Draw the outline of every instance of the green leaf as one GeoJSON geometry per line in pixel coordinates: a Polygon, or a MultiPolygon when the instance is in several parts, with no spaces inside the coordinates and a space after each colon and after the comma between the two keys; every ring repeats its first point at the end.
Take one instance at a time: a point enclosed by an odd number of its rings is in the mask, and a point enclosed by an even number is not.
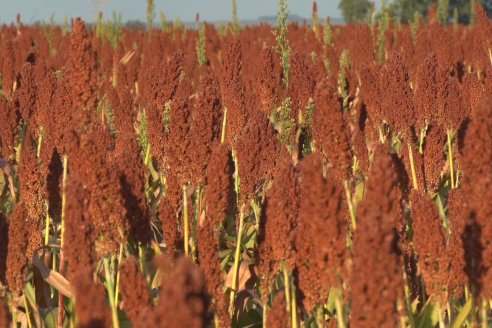
{"type": "Polygon", "coordinates": [[[435,305],[431,303],[429,299],[422,309],[417,317],[416,316],[415,323],[416,327],[420,328],[421,327],[435,327],[438,322],[438,309],[435,305]]]}
{"type": "Polygon", "coordinates": [[[473,299],[470,297],[466,303],[463,307],[453,323],[452,328],[458,328],[462,327],[467,318],[470,313],[473,306],[473,299]]]}

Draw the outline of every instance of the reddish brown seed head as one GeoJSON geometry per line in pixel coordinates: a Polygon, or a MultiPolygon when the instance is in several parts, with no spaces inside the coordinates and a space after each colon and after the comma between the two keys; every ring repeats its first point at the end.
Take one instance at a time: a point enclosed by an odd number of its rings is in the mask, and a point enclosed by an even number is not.
{"type": "Polygon", "coordinates": [[[415,80],[414,91],[414,98],[416,114],[416,132],[420,133],[424,126],[426,120],[432,123],[436,123],[437,109],[438,106],[437,101],[438,99],[436,95],[439,93],[439,80],[438,63],[436,55],[434,53],[430,53],[418,66],[415,80]]]}
{"type": "Polygon", "coordinates": [[[161,200],[159,206],[159,217],[161,221],[164,240],[166,244],[167,252],[171,257],[175,257],[177,255],[179,240],[180,242],[180,236],[178,228],[178,213],[179,207],[182,201],[182,187],[174,175],[168,175],[166,178],[166,188],[164,197],[161,200]]]}
{"type": "Polygon", "coordinates": [[[205,184],[207,177],[206,173],[207,165],[214,148],[221,138],[222,118],[222,112],[219,86],[218,81],[210,67],[206,66],[201,69],[199,89],[195,106],[191,131],[191,147],[190,160],[192,163],[192,180],[194,184],[205,184]]]}
{"type": "Polygon", "coordinates": [[[272,308],[268,311],[267,316],[267,324],[266,322],[267,327],[276,328],[286,328],[291,327],[291,323],[290,316],[287,311],[286,302],[285,292],[278,292],[274,298],[272,308]]]}
{"type": "Polygon", "coordinates": [[[0,298],[0,326],[5,327],[9,327],[10,325],[11,320],[9,312],[4,302],[0,298]]]}
{"type": "Polygon", "coordinates": [[[207,312],[209,304],[209,299],[206,290],[206,282],[202,273],[198,267],[189,258],[181,257],[167,271],[164,267],[161,272],[163,272],[160,293],[160,297],[154,311],[157,318],[166,318],[166,325],[172,327],[183,326],[193,328],[205,327],[211,322],[207,312]]]}
{"type": "Polygon", "coordinates": [[[425,185],[426,190],[434,192],[438,190],[440,182],[440,175],[446,163],[446,157],[444,153],[444,149],[446,142],[446,133],[439,125],[432,125],[428,127],[424,142],[423,165],[424,169],[425,185]]]}
{"type": "Polygon", "coordinates": [[[449,292],[456,298],[461,297],[468,280],[465,269],[466,263],[465,235],[464,235],[467,222],[466,221],[466,200],[464,196],[462,187],[456,189],[452,189],[448,195],[448,217],[451,228],[451,233],[448,248],[448,253],[452,270],[451,271],[448,288],[449,292]]]}
{"type": "Polygon", "coordinates": [[[357,218],[357,230],[355,231],[353,244],[354,256],[352,272],[350,283],[352,290],[352,324],[356,326],[365,326],[369,325],[382,326],[398,326],[400,316],[397,307],[397,301],[403,299],[403,273],[402,252],[400,244],[398,231],[402,221],[401,200],[401,191],[398,185],[396,172],[390,155],[384,147],[380,146],[376,151],[366,187],[365,197],[358,209],[357,218]]]}
{"type": "Polygon", "coordinates": [[[66,261],[66,273],[70,280],[74,276],[79,272],[89,268],[94,268],[96,263],[95,243],[97,236],[92,223],[89,211],[90,200],[90,192],[84,184],[80,177],[74,172],[68,179],[65,192],[66,196],[65,221],[64,238],[65,242],[64,247],[64,257],[66,261]]]}
{"type": "Polygon", "coordinates": [[[96,57],[91,45],[91,37],[87,31],[84,23],[79,17],[74,21],[70,38],[69,57],[66,69],[67,76],[66,81],[70,87],[69,91],[73,102],[73,111],[78,112],[84,110],[95,110],[97,101],[96,95],[97,89],[97,66],[96,57]]]}
{"type": "Polygon", "coordinates": [[[70,134],[71,140],[68,156],[68,161],[71,174],[77,174],[90,193],[90,199],[88,210],[98,238],[98,253],[102,255],[110,251],[117,251],[119,244],[125,240],[129,231],[129,223],[125,220],[126,212],[119,182],[118,170],[115,162],[109,155],[109,151],[114,147],[113,142],[108,130],[99,124],[94,123],[81,133],[74,131],[70,134]]]}
{"type": "Polygon", "coordinates": [[[36,143],[32,140],[31,129],[29,126],[26,133],[19,166],[19,175],[21,195],[30,219],[35,221],[41,220],[44,212],[44,201],[46,198],[46,181],[48,173],[48,168],[37,159],[36,152],[36,143]]]}
{"type": "Polygon", "coordinates": [[[348,231],[347,226],[347,207],[343,197],[343,190],[332,176],[323,177],[323,166],[321,154],[315,153],[303,159],[300,163],[300,184],[301,200],[296,235],[296,265],[298,273],[299,287],[302,297],[302,303],[308,312],[312,311],[316,305],[326,302],[331,287],[340,287],[344,278],[346,278],[346,239],[348,231]]]}
{"type": "Polygon", "coordinates": [[[383,112],[381,108],[382,92],[380,84],[381,81],[380,74],[381,76],[380,67],[376,64],[369,65],[371,66],[362,67],[360,71],[361,95],[362,100],[366,107],[368,114],[369,120],[371,120],[376,129],[384,120],[383,112]]]}
{"type": "Polygon", "coordinates": [[[488,298],[492,295],[492,279],[491,262],[492,256],[490,248],[486,246],[492,235],[492,226],[489,219],[492,214],[492,207],[489,200],[492,196],[492,190],[490,186],[492,182],[492,172],[490,168],[492,157],[492,150],[490,146],[490,141],[492,137],[492,118],[490,114],[491,99],[486,99],[479,107],[467,129],[463,150],[463,175],[461,183],[465,200],[464,212],[467,222],[465,230],[465,238],[467,253],[467,261],[466,270],[472,284],[477,288],[479,297],[488,298]]]}
{"type": "Polygon", "coordinates": [[[225,145],[220,144],[216,146],[207,167],[207,184],[205,187],[205,194],[207,205],[207,218],[211,224],[216,225],[222,222],[233,207],[235,200],[233,172],[234,174],[234,166],[230,152],[225,145]]]}
{"type": "Polygon", "coordinates": [[[138,325],[141,320],[143,315],[152,308],[152,304],[148,286],[144,276],[139,270],[138,264],[135,258],[131,257],[121,265],[119,273],[120,272],[121,281],[120,286],[122,297],[123,309],[128,316],[133,325],[138,325]]]}
{"type": "Polygon", "coordinates": [[[351,148],[348,137],[348,131],[345,125],[342,112],[342,105],[337,93],[334,82],[327,79],[324,79],[318,83],[316,90],[315,101],[316,108],[314,114],[312,128],[315,141],[318,148],[330,164],[330,168],[334,173],[333,175],[340,181],[347,179],[350,174],[352,159],[351,148]]]}
{"type": "Polygon", "coordinates": [[[293,269],[295,261],[295,233],[297,222],[297,218],[299,211],[299,196],[298,173],[292,162],[289,158],[284,158],[284,160],[280,163],[271,187],[267,192],[266,198],[262,212],[262,217],[260,221],[260,229],[258,237],[258,250],[259,270],[262,277],[261,283],[263,292],[266,292],[271,287],[276,275],[281,271],[282,265],[286,265],[288,272],[293,269]]]}
{"type": "Polygon", "coordinates": [[[304,113],[308,104],[309,100],[314,98],[314,93],[316,85],[313,74],[308,64],[308,58],[300,53],[294,52],[291,57],[290,64],[290,69],[289,86],[287,94],[291,99],[292,103],[291,114],[291,118],[297,121],[300,113],[304,113]]]}
{"type": "Polygon", "coordinates": [[[105,290],[103,286],[93,280],[92,269],[83,269],[74,276],[71,282],[75,290],[75,313],[77,314],[78,322],[77,328],[107,328],[111,327],[111,311],[106,301],[105,294],[105,290]]]}
{"type": "Polygon", "coordinates": [[[0,213],[0,283],[6,284],[5,278],[6,268],[8,249],[8,224],[7,217],[4,213],[0,213]]]}
{"type": "Polygon", "coordinates": [[[16,295],[20,295],[24,289],[30,264],[33,258],[34,253],[41,245],[41,237],[36,222],[29,220],[27,210],[23,202],[17,204],[9,218],[8,231],[8,246],[6,268],[6,279],[9,289],[16,295]]]}
{"type": "Polygon", "coordinates": [[[131,237],[136,240],[145,244],[149,242],[151,237],[150,218],[150,213],[145,194],[145,171],[143,162],[141,156],[141,151],[133,127],[131,98],[126,100],[124,94],[119,94],[111,87],[109,91],[111,105],[115,113],[116,139],[114,157],[118,171],[118,178],[124,206],[126,210],[126,215],[125,219],[130,226],[131,233],[131,237]]]}
{"type": "Polygon", "coordinates": [[[13,100],[24,122],[29,122],[33,132],[37,130],[36,122],[33,117],[36,108],[37,84],[34,74],[34,54],[31,54],[32,58],[32,62],[28,59],[23,65],[18,77],[17,88],[13,95],[13,100]]]}
{"type": "Polygon", "coordinates": [[[406,66],[400,53],[398,52],[393,52],[383,67],[380,84],[384,89],[384,93],[382,93],[382,100],[381,107],[384,120],[397,132],[410,136],[411,129],[415,124],[415,112],[413,100],[413,93],[410,84],[409,75],[406,66]]]}
{"type": "Polygon", "coordinates": [[[442,83],[439,91],[437,113],[437,119],[439,124],[447,130],[459,130],[462,122],[469,116],[470,108],[464,98],[463,88],[456,76],[452,76],[441,70],[442,77],[441,75],[442,83]]]}
{"type": "Polygon", "coordinates": [[[0,144],[2,157],[7,161],[14,153],[15,141],[17,132],[17,128],[19,120],[17,113],[13,107],[11,102],[6,99],[5,97],[0,95],[0,112],[3,118],[0,122],[0,144]]]}
{"type": "Polygon", "coordinates": [[[240,197],[242,203],[247,204],[253,197],[256,191],[262,188],[264,182],[272,178],[281,149],[274,128],[268,119],[263,113],[258,111],[250,119],[248,123],[243,129],[236,143],[236,152],[240,182],[240,197]]]}
{"type": "MultiPolygon", "coordinates": [[[[151,73],[152,79],[148,92],[150,92],[149,100],[147,111],[148,130],[149,140],[153,157],[161,162],[165,152],[165,144],[164,113],[165,105],[175,97],[179,83],[181,74],[183,70],[183,62],[184,54],[181,52],[176,52],[169,60],[162,73],[155,72],[151,73]]],[[[171,121],[174,115],[181,109],[172,103],[171,121]]]]}
{"type": "Polygon", "coordinates": [[[436,206],[428,196],[413,189],[410,199],[412,208],[413,230],[414,232],[412,241],[418,256],[418,263],[422,277],[425,283],[426,291],[429,295],[436,297],[438,302],[443,305],[447,298],[448,281],[452,267],[449,260],[446,247],[447,241],[447,233],[444,228],[436,206]]]}
{"type": "Polygon", "coordinates": [[[242,54],[242,48],[239,39],[234,38],[226,44],[224,56],[224,66],[221,81],[221,96],[224,108],[227,108],[227,118],[226,137],[230,145],[234,145],[237,138],[241,131],[248,121],[248,115],[244,90],[244,86],[241,75],[243,57],[242,54]]]}
{"type": "Polygon", "coordinates": [[[256,74],[258,81],[257,88],[261,106],[261,110],[268,116],[275,110],[279,100],[279,91],[281,79],[281,69],[274,51],[270,48],[264,48],[261,52],[256,74]]]}
{"type": "Polygon", "coordinates": [[[16,81],[15,72],[15,60],[13,48],[13,43],[11,39],[5,34],[3,33],[1,43],[2,47],[1,52],[3,57],[2,64],[2,87],[3,93],[9,97],[11,96],[13,92],[14,82],[16,81]]]}

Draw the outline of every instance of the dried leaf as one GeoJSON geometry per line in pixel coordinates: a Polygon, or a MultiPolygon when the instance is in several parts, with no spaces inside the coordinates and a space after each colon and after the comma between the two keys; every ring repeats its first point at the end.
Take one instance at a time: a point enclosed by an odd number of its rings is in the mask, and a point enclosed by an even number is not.
{"type": "Polygon", "coordinates": [[[47,268],[43,261],[40,260],[37,253],[35,253],[33,259],[33,263],[39,270],[44,280],[49,284],[58,290],[60,293],[69,298],[74,298],[74,291],[73,287],[67,279],[63,276],[57,272],[47,268]]]}
{"type": "MultiPolygon", "coordinates": [[[[246,260],[242,260],[239,267],[237,279],[238,281],[238,288],[236,292],[236,293],[240,293],[242,290],[246,289],[246,286],[248,282],[253,276],[252,269],[253,263],[250,261],[246,260]]],[[[231,268],[231,269],[228,273],[226,279],[225,284],[227,288],[233,288],[232,284],[233,274],[233,268],[231,268]]]]}

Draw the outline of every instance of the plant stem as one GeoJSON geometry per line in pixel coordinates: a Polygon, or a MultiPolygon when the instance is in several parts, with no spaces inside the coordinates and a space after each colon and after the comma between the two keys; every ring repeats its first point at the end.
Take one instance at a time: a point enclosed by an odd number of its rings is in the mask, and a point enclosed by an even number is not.
{"type": "Polygon", "coordinates": [[[406,273],[404,273],[404,287],[405,303],[407,308],[409,325],[411,327],[415,327],[415,321],[413,313],[412,308],[410,297],[411,297],[410,292],[410,290],[408,286],[408,279],[406,273]]]}
{"type": "Polygon", "coordinates": [[[44,244],[46,247],[49,243],[50,222],[51,220],[49,214],[49,203],[47,202],[45,202],[46,206],[47,214],[46,212],[45,227],[45,236],[44,244]]]}
{"type": "Polygon", "coordinates": [[[118,306],[119,298],[119,292],[120,274],[119,267],[122,260],[123,250],[123,244],[120,244],[120,247],[119,254],[116,266],[117,270],[116,277],[115,296],[115,300],[114,302],[116,307],[118,306]]]}
{"type": "Polygon", "coordinates": [[[188,215],[187,188],[187,184],[183,185],[183,213],[184,223],[183,221],[184,228],[183,226],[184,232],[184,245],[185,255],[188,256],[189,254],[189,224],[188,215]]]}
{"type": "Polygon", "coordinates": [[[265,328],[267,327],[267,301],[263,301],[263,309],[262,313],[263,311],[262,322],[262,327],[265,328]]]}
{"type": "Polygon", "coordinates": [[[244,219],[244,204],[240,212],[240,218],[237,238],[233,270],[232,287],[230,295],[230,299],[229,310],[231,317],[233,313],[234,304],[237,288],[237,279],[239,268],[241,243],[243,231],[244,219]]]}
{"type": "Polygon", "coordinates": [[[318,307],[315,314],[316,321],[317,327],[324,327],[323,322],[324,321],[323,314],[323,307],[324,305],[320,306],[318,306],[318,307]]]}
{"type": "Polygon", "coordinates": [[[66,185],[67,179],[68,163],[68,159],[67,155],[64,155],[63,160],[63,166],[62,185],[62,189],[61,220],[61,232],[60,241],[61,239],[60,248],[60,252],[62,251],[64,242],[64,220],[65,216],[66,200],[66,185]]]}
{"type": "Polygon", "coordinates": [[[293,284],[291,288],[292,295],[291,298],[292,305],[291,308],[291,315],[292,321],[291,326],[292,328],[296,328],[298,327],[297,312],[296,293],[296,288],[294,284],[293,284]]]}
{"type": "Polygon", "coordinates": [[[103,260],[103,264],[105,273],[105,278],[106,282],[105,282],[108,293],[109,301],[111,309],[113,326],[115,328],[119,328],[119,324],[116,304],[114,303],[115,299],[114,292],[115,294],[113,279],[110,270],[107,258],[103,260]]]}
{"type": "Polygon", "coordinates": [[[428,122],[426,119],[425,122],[424,126],[421,131],[419,137],[419,153],[422,154],[423,154],[424,148],[423,150],[425,138],[427,133],[428,126],[428,122]]]}
{"type": "Polygon", "coordinates": [[[449,167],[450,171],[451,187],[453,189],[456,187],[455,180],[454,164],[453,157],[452,141],[451,138],[452,138],[451,134],[452,134],[451,130],[448,130],[447,133],[447,139],[448,155],[449,167]]]}
{"type": "Polygon", "coordinates": [[[437,312],[438,310],[438,316],[439,328],[445,328],[445,325],[442,313],[442,310],[438,303],[437,309],[438,307],[437,312]]]}
{"type": "Polygon", "coordinates": [[[284,262],[282,265],[282,270],[284,281],[285,292],[286,302],[286,308],[287,312],[290,312],[291,310],[291,306],[290,308],[291,303],[290,298],[290,285],[289,272],[288,272],[286,263],[284,262]]]}
{"type": "Polygon", "coordinates": [[[37,148],[37,158],[39,159],[41,155],[42,142],[43,142],[44,131],[42,127],[41,126],[39,133],[37,148]]]}
{"type": "Polygon", "coordinates": [[[226,131],[227,115],[227,108],[224,108],[224,113],[222,125],[221,138],[221,143],[223,144],[225,140],[226,131]]]}
{"type": "Polygon", "coordinates": [[[415,167],[413,153],[412,147],[409,141],[408,143],[408,147],[409,157],[411,169],[412,180],[414,189],[418,190],[418,185],[417,180],[415,167]]]}
{"type": "Polygon", "coordinates": [[[23,299],[24,307],[26,312],[27,322],[29,328],[32,328],[32,324],[31,319],[29,313],[29,311],[27,299],[25,294],[23,295],[23,299]]]}
{"type": "Polygon", "coordinates": [[[481,320],[481,328],[486,328],[488,327],[487,312],[487,302],[484,300],[483,299],[481,306],[480,314],[481,320]]]}
{"type": "Polygon", "coordinates": [[[341,290],[340,293],[336,293],[335,300],[335,305],[337,316],[338,328],[344,328],[346,327],[344,314],[343,307],[341,301],[341,292],[342,294],[341,290]]]}
{"type": "Polygon", "coordinates": [[[144,160],[144,165],[147,166],[148,166],[150,158],[150,143],[148,143],[146,148],[144,160]]]}
{"type": "Polygon", "coordinates": [[[356,217],[351,195],[348,181],[346,179],[343,183],[344,188],[345,190],[350,217],[353,231],[355,231],[357,223],[356,222],[356,217]]]}
{"type": "MultiPolygon", "coordinates": [[[[66,197],[66,188],[68,165],[68,159],[67,155],[63,155],[63,164],[62,187],[61,221],[60,244],[59,269],[60,274],[64,274],[64,254],[63,250],[64,246],[64,238],[65,224],[64,226],[65,219],[66,197]]],[[[62,293],[58,293],[58,327],[61,328],[63,327],[64,311],[64,298],[62,293]]]]}

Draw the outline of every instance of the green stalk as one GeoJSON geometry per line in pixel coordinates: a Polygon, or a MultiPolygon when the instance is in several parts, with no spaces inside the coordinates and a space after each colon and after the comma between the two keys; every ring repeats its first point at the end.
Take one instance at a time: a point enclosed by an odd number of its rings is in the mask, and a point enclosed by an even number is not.
{"type": "Polygon", "coordinates": [[[318,327],[324,327],[324,325],[323,320],[324,322],[323,313],[323,306],[318,306],[318,307],[315,314],[316,323],[318,327]]]}
{"type": "Polygon", "coordinates": [[[267,327],[267,302],[265,302],[267,301],[263,302],[263,310],[262,323],[262,327],[265,328],[267,327]]]}
{"type": "Polygon", "coordinates": [[[123,250],[123,244],[120,244],[119,257],[118,255],[117,270],[116,283],[115,290],[116,288],[115,294],[115,298],[114,302],[116,307],[118,306],[119,298],[119,293],[120,275],[119,266],[122,260],[123,250]]]}
{"type": "Polygon", "coordinates": [[[108,260],[107,258],[103,260],[104,271],[105,273],[105,278],[106,282],[105,282],[108,293],[109,301],[111,309],[113,326],[115,328],[119,328],[119,324],[116,304],[114,303],[115,299],[114,293],[115,294],[113,279],[109,268],[108,260]]]}
{"type": "MultiPolygon", "coordinates": [[[[60,274],[64,274],[64,264],[65,266],[64,258],[64,254],[63,250],[64,246],[65,219],[66,199],[66,188],[68,165],[68,159],[67,155],[63,155],[63,164],[62,187],[61,221],[60,244],[59,267],[60,274]]],[[[58,326],[62,327],[64,319],[64,304],[63,295],[60,293],[58,293],[58,326]]]]}
{"type": "Polygon", "coordinates": [[[42,146],[41,146],[43,141],[44,131],[42,127],[41,126],[38,139],[37,150],[37,158],[39,159],[41,155],[41,150],[42,146]]]}
{"type": "Polygon", "coordinates": [[[423,154],[423,150],[424,144],[425,139],[428,127],[428,122],[429,121],[425,120],[425,124],[421,131],[421,132],[419,136],[419,153],[422,154],[423,154]]]}
{"type": "Polygon", "coordinates": [[[411,327],[415,327],[415,319],[412,311],[412,307],[410,298],[411,296],[410,294],[410,290],[408,286],[407,276],[405,272],[404,274],[404,283],[405,283],[404,287],[405,301],[407,309],[408,315],[409,326],[411,327]]]}
{"type": "Polygon", "coordinates": [[[61,241],[60,252],[62,251],[64,242],[64,220],[65,216],[66,200],[66,185],[67,179],[68,163],[68,159],[67,155],[63,155],[63,165],[62,186],[62,199],[61,220],[61,241]]]}
{"type": "Polygon", "coordinates": [[[452,326],[452,328],[458,328],[462,327],[471,311],[473,307],[473,297],[469,297],[469,298],[461,310],[457,317],[452,326]]]}
{"type": "Polygon", "coordinates": [[[381,144],[384,144],[386,139],[380,126],[379,125],[378,130],[379,140],[381,144]]]}
{"type": "Polygon", "coordinates": [[[409,157],[411,169],[412,180],[414,189],[418,190],[418,186],[415,167],[414,161],[413,152],[410,142],[408,142],[408,147],[409,157]]]}
{"type": "Polygon", "coordinates": [[[291,290],[292,294],[291,299],[292,304],[291,309],[291,316],[292,320],[291,327],[293,328],[297,328],[298,326],[297,312],[296,293],[296,288],[294,284],[293,283],[291,290]]]}
{"type": "Polygon", "coordinates": [[[183,226],[184,232],[184,245],[185,255],[188,256],[189,254],[189,223],[188,212],[187,191],[187,187],[185,184],[183,187],[183,215],[184,221],[183,219],[184,228],[183,226]]]}
{"type": "Polygon", "coordinates": [[[45,202],[47,211],[45,221],[45,233],[44,244],[45,246],[49,244],[50,221],[51,221],[49,214],[49,206],[48,202],[45,202]]]}
{"type": "Polygon", "coordinates": [[[456,186],[455,181],[454,162],[453,159],[452,138],[452,132],[451,130],[447,130],[447,137],[448,157],[450,173],[451,183],[451,187],[453,190],[456,186]]]}
{"type": "Polygon", "coordinates": [[[138,262],[140,271],[143,273],[146,278],[148,284],[150,281],[150,277],[147,276],[145,270],[145,253],[141,244],[139,242],[138,247],[138,254],[139,260],[138,262]]]}
{"type": "Polygon", "coordinates": [[[28,327],[30,328],[34,327],[32,326],[31,317],[30,319],[28,304],[26,295],[24,293],[23,297],[23,301],[26,313],[28,327]]]}
{"type": "Polygon", "coordinates": [[[291,311],[290,290],[290,285],[289,272],[288,272],[286,263],[284,262],[282,265],[282,271],[284,279],[285,294],[286,300],[286,308],[287,312],[290,312],[291,311]]]}
{"type": "Polygon", "coordinates": [[[237,289],[237,280],[239,268],[239,258],[241,254],[240,252],[244,221],[244,205],[240,212],[240,218],[236,246],[234,262],[233,270],[232,285],[230,296],[230,306],[229,310],[231,315],[233,314],[234,303],[237,289]]]}
{"type": "Polygon", "coordinates": [[[223,144],[225,140],[226,131],[227,117],[227,108],[224,108],[224,115],[222,124],[221,139],[221,143],[223,144]]]}
{"type": "Polygon", "coordinates": [[[147,145],[144,158],[144,162],[145,166],[148,166],[150,159],[150,144],[147,144],[147,145]]]}
{"type": "Polygon", "coordinates": [[[341,301],[341,294],[337,293],[337,294],[335,298],[335,306],[337,314],[337,316],[338,328],[345,328],[346,326],[344,316],[343,307],[341,301]]]}
{"type": "Polygon", "coordinates": [[[350,217],[352,226],[352,229],[355,231],[357,223],[356,222],[356,217],[351,194],[349,189],[349,185],[347,180],[346,179],[343,183],[344,188],[345,190],[350,217]]]}
{"type": "Polygon", "coordinates": [[[446,324],[445,326],[443,315],[442,312],[442,310],[439,304],[437,304],[438,312],[438,316],[439,328],[445,328],[446,324]]]}
{"type": "Polygon", "coordinates": [[[488,327],[487,316],[487,302],[484,300],[483,299],[481,306],[480,314],[481,320],[481,328],[486,328],[488,327]]]}

